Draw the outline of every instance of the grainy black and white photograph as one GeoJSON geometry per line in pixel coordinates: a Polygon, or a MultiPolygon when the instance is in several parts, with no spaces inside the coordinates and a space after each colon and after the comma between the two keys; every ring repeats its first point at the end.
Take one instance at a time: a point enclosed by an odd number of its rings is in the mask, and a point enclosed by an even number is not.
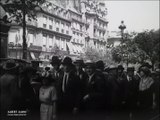
{"type": "Polygon", "coordinates": [[[160,38],[159,15],[159,0],[1,0],[0,3],[0,120],[160,120],[159,106],[160,70],[160,38]]]}

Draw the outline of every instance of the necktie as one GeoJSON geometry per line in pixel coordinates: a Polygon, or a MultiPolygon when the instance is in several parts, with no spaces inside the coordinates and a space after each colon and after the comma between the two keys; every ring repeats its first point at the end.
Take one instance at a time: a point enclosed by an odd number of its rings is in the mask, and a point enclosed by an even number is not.
{"type": "Polygon", "coordinates": [[[57,72],[55,72],[55,78],[57,78],[57,72]]]}
{"type": "Polygon", "coordinates": [[[63,92],[65,92],[67,81],[67,75],[65,74],[63,78],[62,89],[63,92]]]}

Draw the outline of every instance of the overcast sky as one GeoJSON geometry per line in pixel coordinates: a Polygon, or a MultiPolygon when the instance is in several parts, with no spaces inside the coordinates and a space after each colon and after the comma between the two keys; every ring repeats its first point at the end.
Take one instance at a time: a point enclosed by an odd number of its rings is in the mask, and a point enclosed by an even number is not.
{"type": "Polygon", "coordinates": [[[158,29],[159,27],[159,0],[149,0],[137,1],[139,0],[132,1],[112,0],[105,0],[106,6],[108,9],[108,22],[109,20],[108,29],[110,31],[117,31],[119,26],[121,22],[121,20],[124,20],[124,23],[127,27],[126,31],[127,29],[130,33],[132,31],[141,32],[147,29],[151,30],[152,29],[158,29]]]}

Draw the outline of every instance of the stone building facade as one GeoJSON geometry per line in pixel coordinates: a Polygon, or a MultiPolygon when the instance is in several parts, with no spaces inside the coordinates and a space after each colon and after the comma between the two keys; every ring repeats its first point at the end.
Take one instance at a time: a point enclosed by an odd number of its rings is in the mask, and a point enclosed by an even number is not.
{"type": "MultiPolygon", "coordinates": [[[[103,51],[106,49],[107,37],[108,36],[107,32],[107,28],[108,24],[106,11],[105,4],[100,2],[83,0],[66,0],[60,1],[56,0],[52,1],[53,0],[49,0],[42,5],[41,4],[42,9],[38,10],[36,15],[38,20],[27,21],[27,28],[26,35],[28,50],[28,59],[37,60],[35,59],[42,60],[49,60],[52,55],[56,54],[57,49],[60,53],[64,55],[68,55],[74,57],[78,56],[84,52],[84,49],[90,47],[99,50],[103,51]]],[[[22,58],[22,27],[13,22],[9,32],[8,42],[9,48],[8,53],[9,57],[22,58]]]]}

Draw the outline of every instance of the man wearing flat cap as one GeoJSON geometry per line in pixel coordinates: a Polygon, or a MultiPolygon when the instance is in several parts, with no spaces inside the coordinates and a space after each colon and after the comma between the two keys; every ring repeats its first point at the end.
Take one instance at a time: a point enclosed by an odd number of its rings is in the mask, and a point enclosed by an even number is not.
{"type": "MultiPolygon", "coordinates": [[[[87,76],[86,71],[85,73],[83,69],[85,66],[83,59],[77,58],[79,59],[77,59],[73,62],[75,66],[76,72],[76,74],[79,78],[81,85],[80,83],[81,87],[81,91],[82,89],[81,94],[81,99],[85,94],[85,89],[87,84],[88,74],[87,76]]],[[[81,108],[83,108],[82,105],[82,103],[79,104],[81,104],[81,108]]]]}
{"type": "Polygon", "coordinates": [[[127,91],[126,89],[127,93],[126,100],[126,105],[127,109],[131,112],[131,110],[135,110],[136,108],[137,99],[138,95],[137,97],[138,93],[138,88],[139,82],[136,78],[134,74],[135,68],[133,67],[128,67],[127,70],[127,91]]]}
{"type": "Polygon", "coordinates": [[[85,67],[86,71],[88,75],[88,79],[86,89],[85,96],[84,94],[83,100],[85,107],[86,110],[88,111],[92,111],[94,112],[98,110],[102,110],[103,109],[105,105],[104,106],[105,101],[104,96],[105,98],[104,94],[105,90],[105,83],[104,85],[105,78],[103,74],[100,74],[100,72],[97,72],[96,69],[95,63],[89,60],[87,62],[86,60],[85,67]]]}
{"type": "Polygon", "coordinates": [[[114,92],[112,94],[113,98],[112,98],[114,102],[113,105],[114,103],[114,108],[116,109],[120,109],[124,106],[127,94],[127,77],[124,71],[124,67],[122,65],[118,65],[117,70],[116,79],[115,77],[113,87],[114,91],[113,89],[114,92]]]}
{"type": "Polygon", "coordinates": [[[77,112],[78,108],[79,108],[80,98],[81,97],[80,94],[80,82],[79,78],[76,74],[74,69],[74,65],[72,63],[72,59],[69,57],[65,57],[62,61],[61,63],[63,67],[63,76],[61,80],[61,83],[59,87],[61,90],[61,94],[59,100],[60,100],[60,104],[61,110],[64,110],[64,112],[70,112],[68,113],[77,112]]]}

